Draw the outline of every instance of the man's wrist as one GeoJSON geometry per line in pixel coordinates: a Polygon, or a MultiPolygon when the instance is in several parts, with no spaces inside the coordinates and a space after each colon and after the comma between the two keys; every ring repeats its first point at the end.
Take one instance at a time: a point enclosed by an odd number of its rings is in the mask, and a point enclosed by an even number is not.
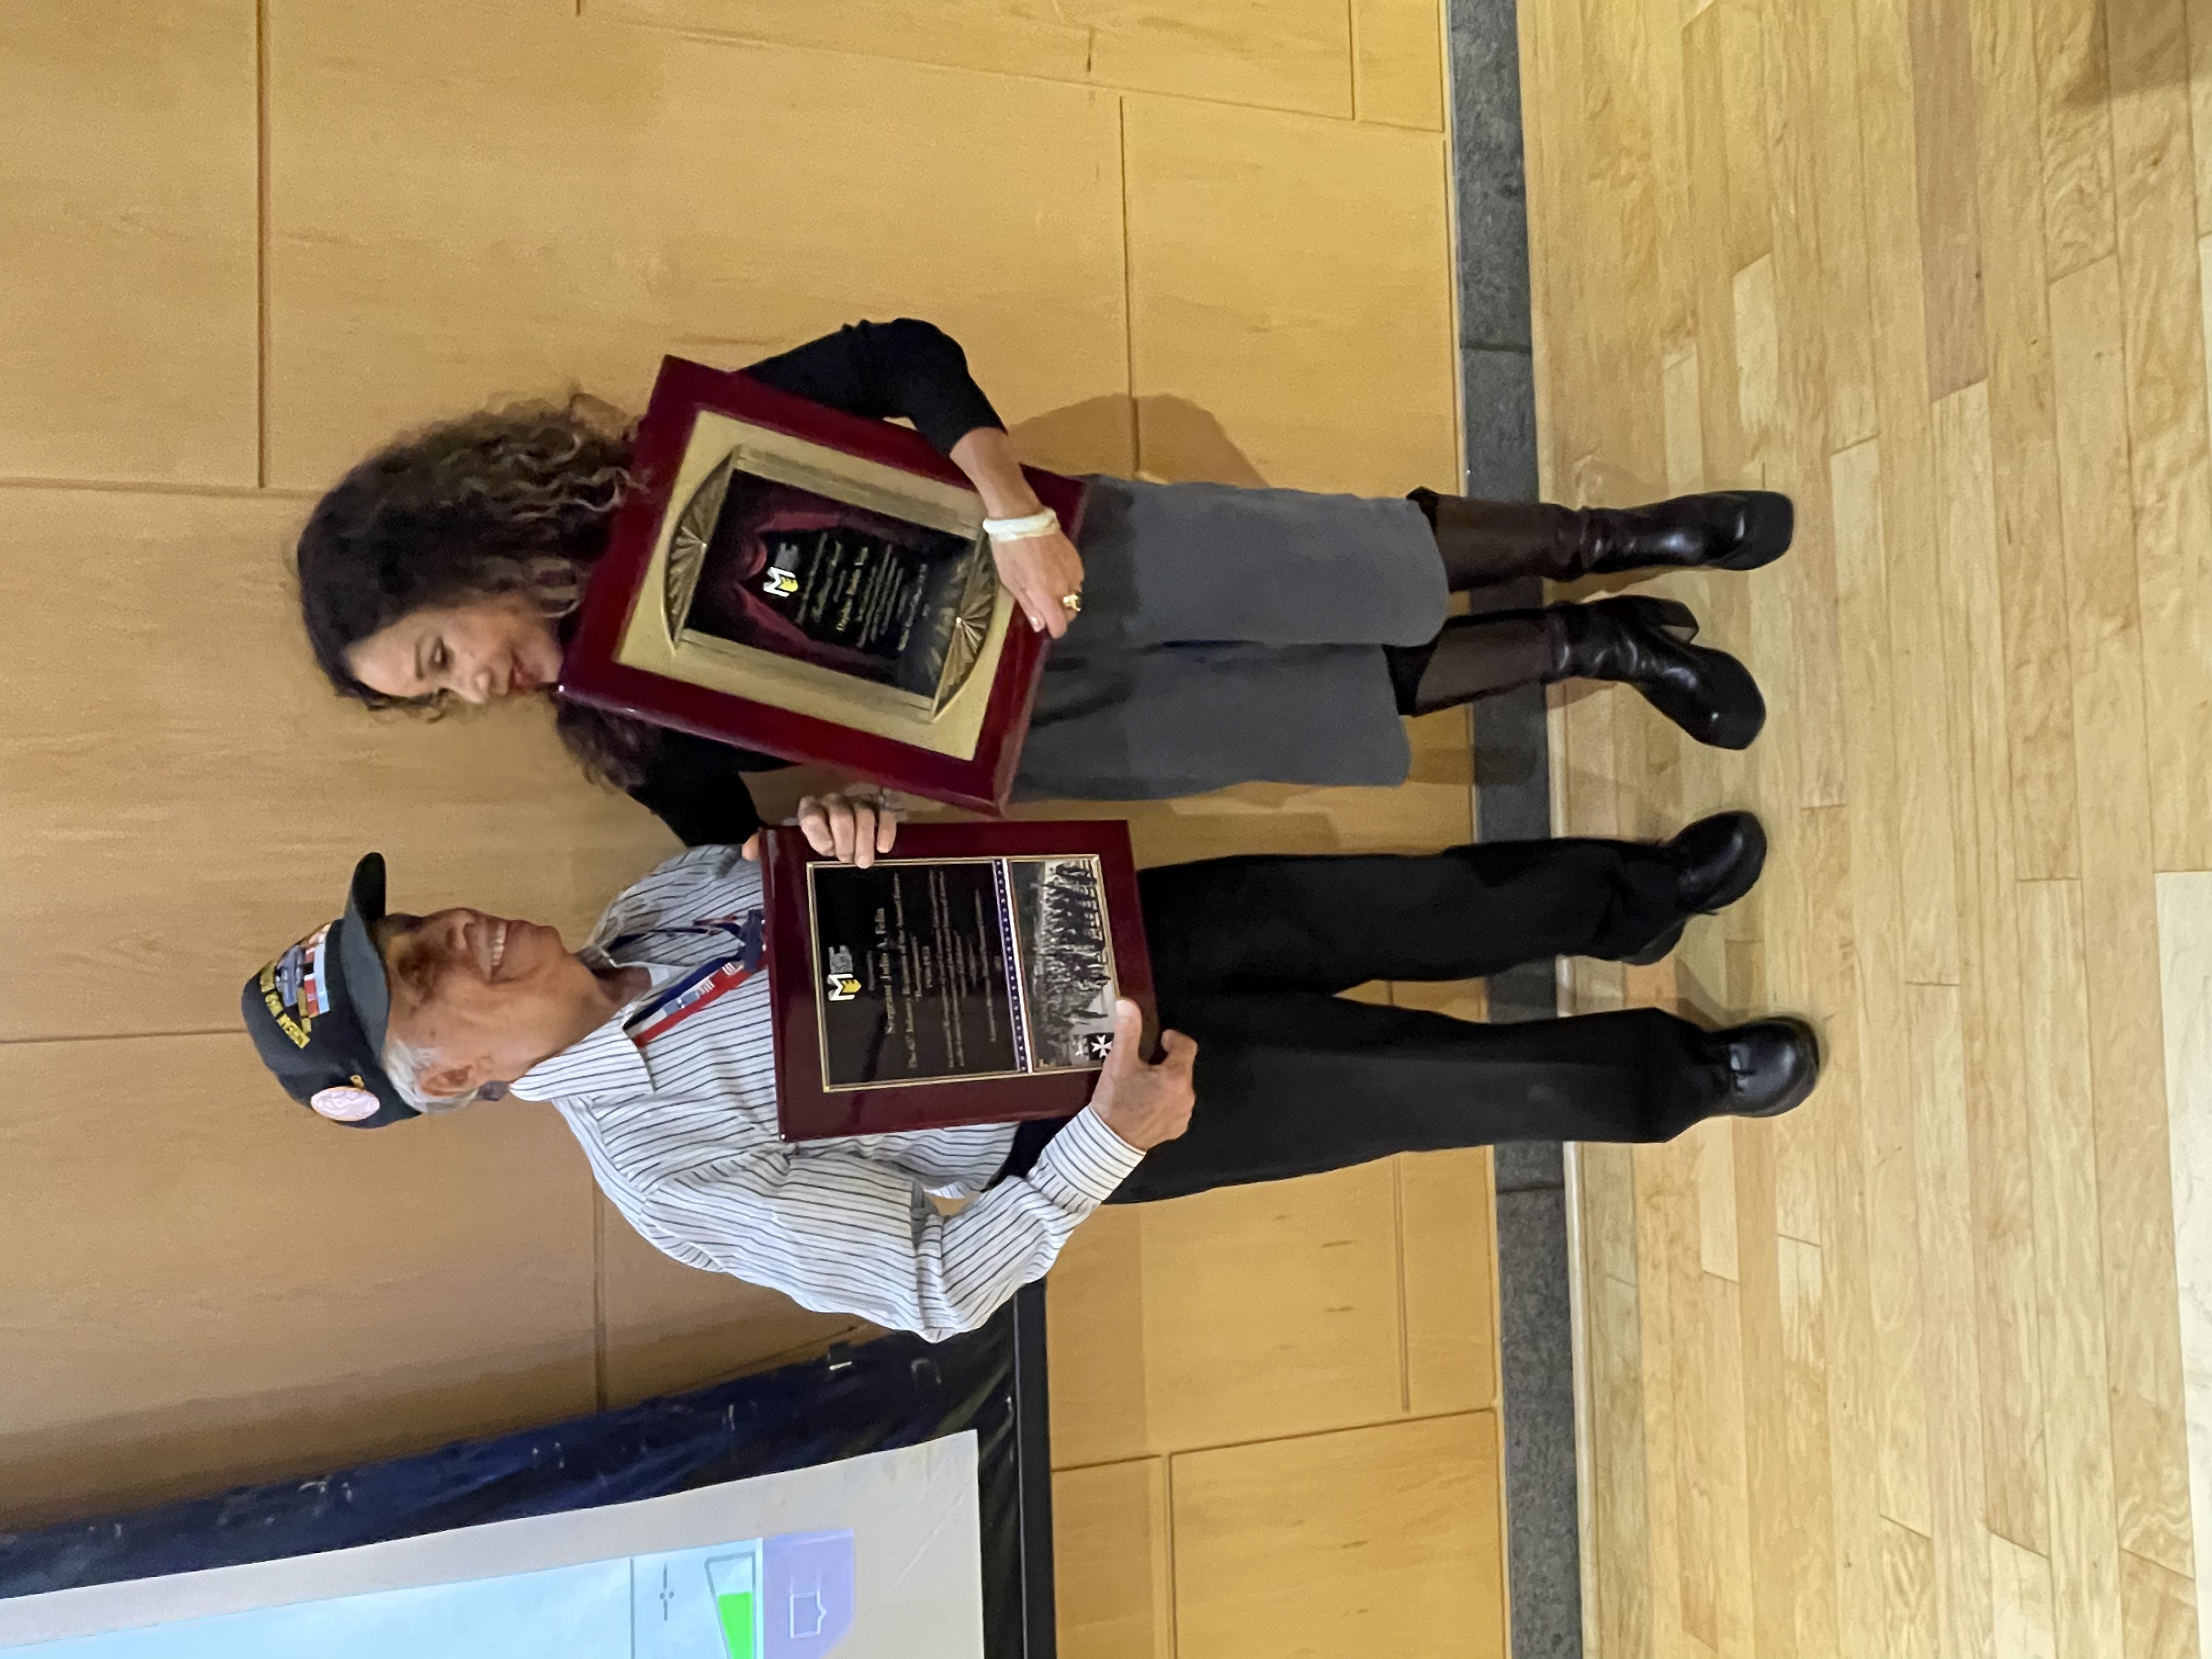
{"type": "Polygon", "coordinates": [[[1048,1141],[1029,1177],[1048,1197],[1068,1208],[1085,1210],[1104,1200],[1135,1168],[1146,1154],[1115,1134],[1093,1105],[1072,1118],[1048,1141]]]}
{"type": "Polygon", "coordinates": [[[1122,1132],[1111,1117],[1094,1108],[1093,1114],[1100,1126],[1130,1152],[1141,1157],[1149,1149],[1139,1145],[1122,1132]]]}

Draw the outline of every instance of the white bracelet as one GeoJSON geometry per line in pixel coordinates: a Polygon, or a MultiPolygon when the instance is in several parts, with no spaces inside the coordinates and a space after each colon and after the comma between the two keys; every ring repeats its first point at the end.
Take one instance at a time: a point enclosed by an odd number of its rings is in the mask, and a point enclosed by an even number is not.
{"type": "Polygon", "coordinates": [[[984,533],[993,541],[1024,539],[1044,535],[1058,529],[1060,523],[1055,512],[1048,507],[1025,517],[1010,519],[986,519],[981,522],[984,533]]]}

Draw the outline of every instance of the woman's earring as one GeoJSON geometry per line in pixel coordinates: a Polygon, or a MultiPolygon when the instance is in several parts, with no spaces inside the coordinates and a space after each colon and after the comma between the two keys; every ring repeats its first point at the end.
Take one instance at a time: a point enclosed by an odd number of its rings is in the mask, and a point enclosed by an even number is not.
{"type": "Polygon", "coordinates": [[[579,607],[583,593],[583,579],[573,562],[564,558],[543,555],[530,561],[526,568],[541,610],[550,621],[558,621],[570,615],[579,607]]]}

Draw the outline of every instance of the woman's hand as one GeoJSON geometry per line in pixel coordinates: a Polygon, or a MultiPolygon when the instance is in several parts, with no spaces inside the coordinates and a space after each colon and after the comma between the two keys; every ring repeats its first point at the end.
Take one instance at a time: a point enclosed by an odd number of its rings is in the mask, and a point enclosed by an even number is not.
{"type": "Polygon", "coordinates": [[[1079,597],[1085,576],[1080,553],[1062,531],[1055,529],[1042,535],[993,543],[993,552],[999,575],[1035,628],[1057,639],[1065,634],[1076,612],[1062,602],[1066,596],[1079,597]]]}
{"type": "MultiPolygon", "coordinates": [[[[1064,635],[1075,613],[1062,599],[1080,594],[1085,577],[1081,556],[1062,530],[1055,529],[1042,535],[993,542],[993,551],[998,574],[1034,628],[1056,639],[1064,635]]],[[[952,447],[949,457],[966,474],[981,497],[987,517],[1003,520],[1027,518],[1037,513],[1041,505],[1015,457],[1006,432],[988,427],[972,429],[952,447]]]]}

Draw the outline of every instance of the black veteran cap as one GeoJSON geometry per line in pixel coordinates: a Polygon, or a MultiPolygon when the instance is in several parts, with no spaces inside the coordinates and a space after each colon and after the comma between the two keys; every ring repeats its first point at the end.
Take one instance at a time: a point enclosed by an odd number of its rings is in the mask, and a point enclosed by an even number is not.
{"type": "Polygon", "coordinates": [[[344,915],[289,948],[246,982],[242,997],[243,1017],[263,1060],[292,1097],[328,1119],[354,1127],[380,1127],[420,1115],[404,1100],[380,1064],[389,1016],[389,994],[382,957],[370,929],[386,915],[386,868],[381,854],[369,854],[356,865],[344,915]]]}

